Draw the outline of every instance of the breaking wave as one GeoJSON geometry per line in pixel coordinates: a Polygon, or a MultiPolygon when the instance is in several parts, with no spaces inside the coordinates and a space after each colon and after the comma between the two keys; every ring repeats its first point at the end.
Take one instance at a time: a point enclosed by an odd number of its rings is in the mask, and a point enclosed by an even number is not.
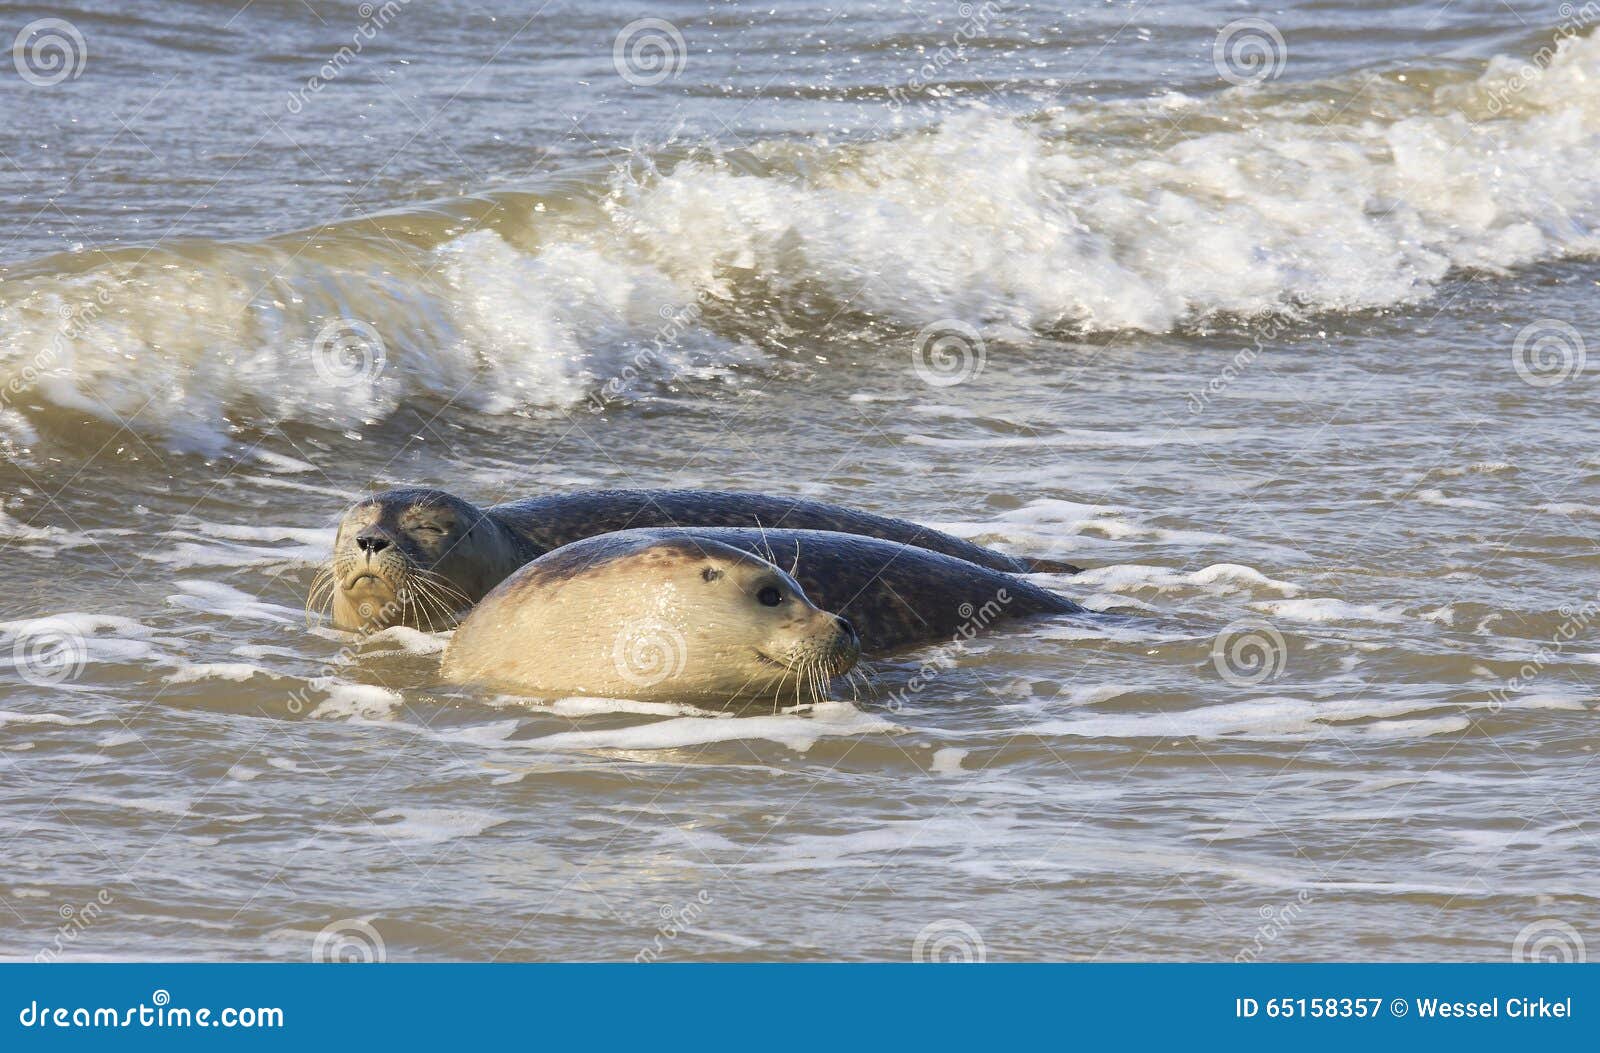
{"type": "Polygon", "coordinates": [[[841,312],[908,331],[950,318],[1002,339],[1123,329],[1165,332],[1236,318],[1383,308],[1426,299],[1453,270],[1498,270],[1596,251],[1600,192],[1600,40],[1574,36],[1535,60],[1498,58],[1473,74],[1449,67],[1105,105],[1057,108],[1018,118],[979,108],[892,138],[849,144],[773,142],[749,151],[677,148],[637,153],[613,169],[251,242],[191,240],[150,249],[88,250],[11,266],[0,285],[0,423],[14,440],[61,411],[132,425],[179,448],[218,452],[237,428],[283,419],[354,428],[413,400],[448,399],[491,414],[627,401],[672,378],[763,364],[795,329],[815,328],[841,312]]]}

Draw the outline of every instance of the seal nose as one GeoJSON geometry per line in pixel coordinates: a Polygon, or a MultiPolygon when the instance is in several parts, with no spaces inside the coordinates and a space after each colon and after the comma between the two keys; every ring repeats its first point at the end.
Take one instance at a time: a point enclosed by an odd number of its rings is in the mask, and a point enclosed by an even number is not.
{"type": "Polygon", "coordinates": [[[358,549],[371,555],[377,553],[390,546],[390,540],[377,532],[365,531],[355,537],[355,542],[358,549]]]}
{"type": "Polygon", "coordinates": [[[844,617],[835,615],[835,622],[840,632],[844,634],[848,638],[852,645],[859,646],[859,637],[851,622],[844,617]]]}

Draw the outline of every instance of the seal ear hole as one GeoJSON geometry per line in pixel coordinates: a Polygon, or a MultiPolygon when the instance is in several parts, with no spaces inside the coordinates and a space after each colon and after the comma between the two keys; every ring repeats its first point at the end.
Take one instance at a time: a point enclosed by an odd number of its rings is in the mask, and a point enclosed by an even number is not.
{"type": "Polygon", "coordinates": [[[723,577],[724,571],[713,567],[705,567],[702,572],[702,576],[703,580],[709,583],[717,580],[723,577]]]}

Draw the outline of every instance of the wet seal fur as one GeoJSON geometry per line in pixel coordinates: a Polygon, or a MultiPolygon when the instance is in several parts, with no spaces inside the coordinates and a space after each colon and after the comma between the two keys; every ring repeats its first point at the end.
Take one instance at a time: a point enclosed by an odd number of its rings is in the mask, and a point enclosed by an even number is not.
{"type": "MultiPolygon", "coordinates": [[[[668,528],[618,531],[555,550],[516,572],[465,618],[450,649],[465,639],[483,640],[488,625],[505,625],[519,605],[610,559],[629,557],[643,549],[671,543],[675,552],[736,550],[785,569],[813,604],[846,618],[858,634],[862,653],[872,655],[926,643],[974,637],[999,620],[1085,613],[1079,604],[1013,575],[908,544],[837,532],[740,528],[668,528]]],[[[495,645],[507,652],[545,648],[545,640],[500,632],[495,645]]],[[[640,607],[649,601],[642,593],[631,601],[640,607]]]]}
{"type": "Polygon", "coordinates": [[[547,697],[583,696],[723,703],[764,698],[810,702],[826,698],[830,680],[851,670],[860,654],[860,644],[849,622],[814,605],[799,584],[775,565],[740,548],[705,538],[632,530],[579,541],[537,559],[496,588],[465,618],[446,649],[442,669],[445,678],[547,697]]]}
{"type": "Polygon", "coordinates": [[[907,545],[1003,573],[1075,573],[1079,568],[1063,563],[1009,556],[915,523],[809,500],[733,491],[657,490],[596,490],[543,496],[482,508],[446,491],[428,488],[389,489],[355,504],[341,518],[332,558],[313,584],[307,610],[329,609],[335,628],[364,633],[395,625],[442,630],[518,568],[558,548],[597,535],[642,528],[753,528],[830,531],[907,545]]]}

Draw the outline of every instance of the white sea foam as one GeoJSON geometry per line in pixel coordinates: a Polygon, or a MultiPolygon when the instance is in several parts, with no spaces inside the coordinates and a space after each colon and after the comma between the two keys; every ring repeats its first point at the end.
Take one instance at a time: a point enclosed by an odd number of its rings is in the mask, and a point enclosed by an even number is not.
{"type": "Polygon", "coordinates": [[[8,542],[7,549],[35,553],[48,553],[60,550],[81,547],[96,544],[94,537],[87,533],[66,530],[52,525],[39,526],[20,522],[0,508],[0,539],[8,542]]]}
{"type": "Polygon", "coordinates": [[[562,716],[573,717],[619,713],[661,716],[688,716],[718,719],[733,719],[734,714],[707,710],[688,704],[639,701],[635,700],[580,697],[557,699],[547,706],[550,711],[562,716]]]}
{"type": "Polygon", "coordinates": [[[400,692],[376,685],[348,683],[328,678],[319,678],[311,682],[311,686],[326,693],[326,697],[308,715],[314,719],[340,719],[354,721],[386,721],[392,719],[395,710],[404,703],[404,697],[400,692]]]}
{"type": "Polygon", "coordinates": [[[1573,516],[1600,517],[1600,505],[1589,504],[1574,502],[1553,502],[1536,505],[1536,510],[1562,515],[1573,516]]]}
{"type": "Polygon", "coordinates": [[[1426,488],[1416,492],[1417,499],[1425,503],[1442,507],[1504,512],[1503,506],[1479,499],[1448,496],[1440,489],[1426,488]]]}
{"type": "Polygon", "coordinates": [[[476,836],[508,820],[481,810],[462,808],[390,808],[376,812],[373,816],[374,822],[346,825],[326,825],[319,828],[319,832],[374,837],[398,843],[437,844],[459,838],[476,836]]]}
{"type": "Polygon", "coordinates": [[[1126,510],[1110,506],[1082,504],[1058,499],[1041,499],[997,516],[994,522],[955,522],[930,524],[936,528],[966,538],[975,538],[998,532],[1018,545],[1037,545],[1040,538],[1048,545],[1070,548],[1077,537],[1085,535],[1114,540],[1145,539],[1196,546],[1211,544],[1245,545],[1253,543],[1215,532],[1163,527],[1146,523],[1129,515],[1126,510]]]}
{"type": "Polygon", "coordinates": [[[954,776],[964,773],[962,762],[969,751],[965,749],[956,747],[945,747],[936,751],[929,762],[929,770],[937,774],[954,776]]]}
{"type": "Polygon", "coordinates": [[[1116,592],[1149,589],[1165,592],[1194,588],[1217,595],[1270,592],[1288,597],[1298,595],[1304,589],[1292,583],[1273,579],[1253,568],[1238,564],[1215,564],[1187,573],[1160,567],[1131,564],[1107,566],[1086,570],[1072,578],[1073,584],[1116,592]]]}
{"type": "Polygon", "coordinates": [[[37,713],[29,713],[0,710],[0,726],[16,724],[69,726],[82,726],[96,723],[105,718],[94,717],[77,718],[49,712],[37,713]]]}
{"type": "MultiPolygon", "coordinates": [[[[702,308],[759,301],[766,312],[830,295],[881,321],[913,330],[944,319],[968,319],[998,339],[1069,330],[1168,330],[1221,317],[1381,308],[1426,299],[1453,269],[1500,270],[1600,249],[1592,218],[1600,209],[1595,128],[1600,121],[1600,38],[1573,37],[1528,85],[1505,91],[1516,57],[1495,60],[1474,83],[1447,73],[1406,83],[1361,75],[1362,106],[1339,105],[1352,82],[1182,100],[1183,129],[1171,126],[1173,96],[1114,107],[1096,99],[1022,117],[976,108],[878,143],[754,143],[741,163],[707,153],[658,167],[643,153],[594,191],[603,205],[429,244],[323,230],[313,237],[190,245],[185,251],[153,250],[137,262],[88,260],[78,272],[14,277],[0,296],[0,380],[38,373],[29,389],[52,405],[153,429],[175,446],[218,452],[228,444],[228,415],[252,412],[356,429],[408,400],[441,396],[489,413],[572,404],[612,377],[629,387],[750,358],[753,353],[702,324],[702,308]],[[383,367],[331,386],[309,367],[321,327],[343,317],[375,328],[383,367]],[[1126,134],[1140,114],[1163,135],[1126,134]]],[[[1154,442],[1156,437],[1059,428],[1041,438],[912,439],[956,448],[1154,442]]],[[[1178,428],[1159,441],[1223,443],[1245,434],[1178,428]]],[[[310,477],[309,463],[283,453],[256,462],[277,473],[310,477]]],[[[4,430],[22,436],[34,431],[21,419],[4,430]]]]}
{"type": "Polygon", "coordinates": [[[138,621],[124,617],[83,612],[65,612],[41,617],[0,622],[0,641],[10,641],[20,636],[46,631],[64,631],[87,637],[110,634],[125,638],[146,638],[153,632],[138,621]]]}
{"type": "MultiPolygon", "coordinates": [[[[0,645],[11,644],[0,648],[0,664],[25,670],[42,662],[60,669],[99,663],[110,664],[170,661],[162,645],[173,642],[154,635],[152,630],[137,621],[124,617],[83,612],[65,612],[60,614],[0,623],[0,645]]],[[[60,686],[71,684],[70,677],[60,686]]]]}
{"type": "Polygon", "coordinates": [[[265,566],[283,563],[309,565],[321,563],[331,550],[336,530],[332,528],[310,528],[224,524],[195,521],[163,536],[181,540],[170,548],[151,553],[146,557],[181,569],[197,567],[242,567],[265,566]],[[197,535],[218,540],[202,542],[187,540],[197,535]],[[287,545],[269,545],[268,542],[292,542],[287,545]],[[244,544],[240,542],[260,542],[264,544],[244,544]]]}
{"type": "Polygon", "coordinates": [[[272,675],[266,670],[248,663],[184,663],[164,678],[174,684],[190,683],[207,680],[219,680],[242,682],[258,675],[267,676],[272,675]]]}
{"type": "MultiPolygon", "coordinates": [[[[1282,696],[1271,696],[1169,712],[1106,714],[1078,711],[1066,718],[1038,723],[1023,730],[1037,735],[1097,738],[1190,738],[1211,739],[1231,737],[1273,739],[1337,734],[1402,735],[1408,726],[1392,719],[1421,710],[1440,708],[1437,702],[1410,700],[1359,699],[1318,701],[1282,696]],[[1347,724],[1361,719],[1374,722],[1364,725],[1347,724]]],[[[1437,733],[1441,726],[1427,721],[1414,721],[1410,730],[1415,733],[1437,733]]],[[[1459,714],[1451,714],[1443,719],[1460,720],[1459,714]]]]}
{"type": "Polygon", "coordinates": [[[73,800],[102,805],[115,808],[154,813],[175,817],[183,817],[190,814],[194,804],[193,799],[176,797],[143,797],[131,795],[111,796],[91,793],[73,796],[73,800]]]}
{"type": "Polygon", "coordinates": [[[846,702],[819,702],[808,715],[772,715],[714,719],[698,716],[679,717],[620,729],[561,732],[537,738],[504,743],[532,749],[565,750],[613,749],[620,750],[666,750],[717,743],[756,740],[771,741],[799,752],[807,752],[823,737],[881,734],[901,730],[897,724],[862,712],[846,702]]]}
{"type": "Polygon", "coordinates": [[[361,658],[368,658],[401,655],[427,656],[441,653],[448,644],[451,634],[422,631],[411,627],[398,625],[389,627],[365,637],[362,643],[361,658]]]}
{"type": "Polygon", "coordinates": [[[1355,622],[1397,623],[1405,620],[1404,615],[1394,608],[1375,604],[1356,604],[1335,598],[1319,597],[1257,602],[1252,607],[1272,616],[1289,620],[1318,623],[1355,622]]]}
{"type": "Polygon", "coordinates": [[[173,606],[225,618],[286,624],[300,622],[304,616],[302,611],[262,600],[241,590],[223,583],[203,580],[188,580],[175,583],[180,593],[167,597],[167,603],[173,606]]]}

